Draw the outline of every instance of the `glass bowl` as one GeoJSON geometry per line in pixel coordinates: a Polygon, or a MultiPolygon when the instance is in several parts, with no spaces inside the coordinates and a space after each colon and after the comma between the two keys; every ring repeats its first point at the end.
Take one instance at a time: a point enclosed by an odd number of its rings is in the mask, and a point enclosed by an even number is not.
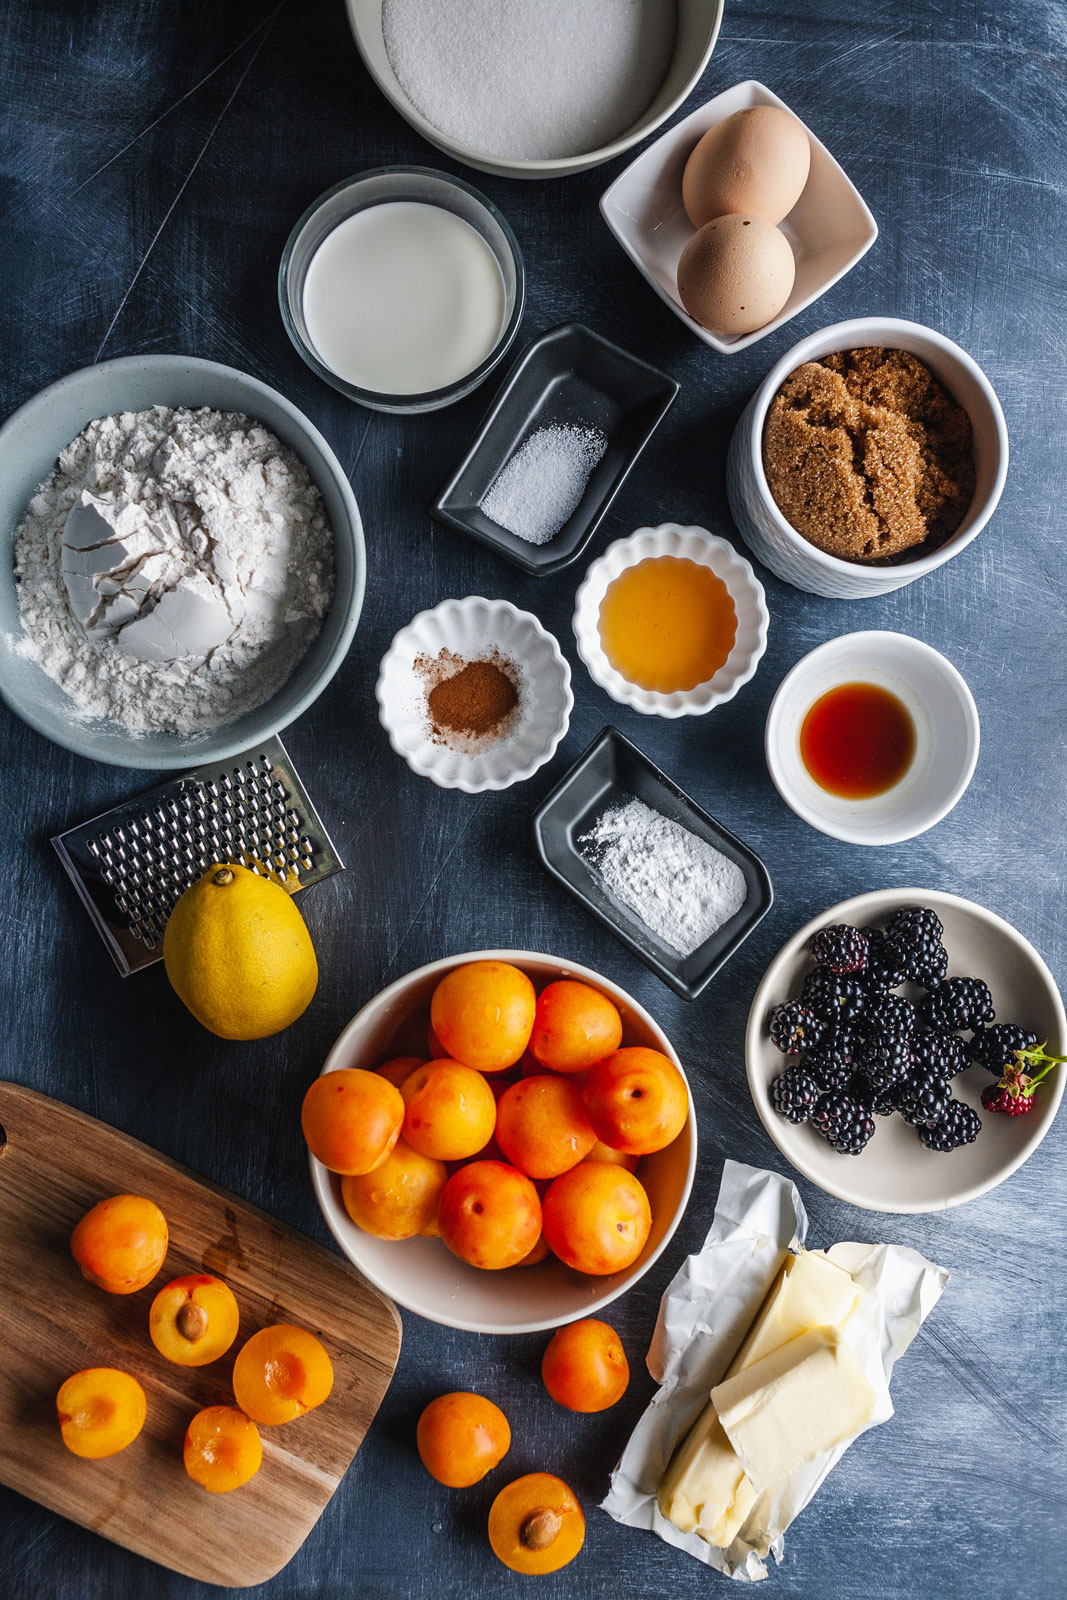
{"type": "Polygon", "coordinates": [[[459,401],[481,383],[505,355],[516,335],[525,303],[525,273],[520,247],[507,221],[485,196],[463,181],[429,168],[393,166],[373,169],[341,181],[316,199],[297,222],[283,250],[279,271],[279,299],[282,321],[297,351],[319,377],[357,403],[380,411],[407,414],[431,411],[459,401]],[[419,202],[447,210],[472,226],[490,248],[500,270],[505,289],[505,316],[496,343],[483,361],[452,384],[433,391],[407,395],[366,390],[340,376],[323,362],[310,339],[303,311],[304,284],[310,262],[327,235],[350,216],[375,205],[396,201],[419,202]]]}

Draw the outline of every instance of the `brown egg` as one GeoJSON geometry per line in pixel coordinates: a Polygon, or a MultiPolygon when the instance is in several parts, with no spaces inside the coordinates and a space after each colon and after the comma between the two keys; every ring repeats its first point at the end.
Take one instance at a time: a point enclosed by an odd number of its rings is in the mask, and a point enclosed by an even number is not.
{"type": "Polygon", "coordinates": [[[691,153],[683,173],[682,190],[684,208],[696,229],[717,217],[728,214],[755,215],[778,224],[795,205],[807,181],[810,164],[810,144],[806,131],[795,117],[780,108],[763,105],[734,113],[707,131],[691,153]]]}
{"type": "Polygon", "coordinates": [[[752,332],[768,323],[784,305],[792,289],[795,275],[795,261],[788,241],[777,227],[758,216],[727,215],[718,218],[701,227],[686,244],[679,261],[677,279],[680,298],[687,313],[703,326],[718,333],[736,335],[752,332]]]}

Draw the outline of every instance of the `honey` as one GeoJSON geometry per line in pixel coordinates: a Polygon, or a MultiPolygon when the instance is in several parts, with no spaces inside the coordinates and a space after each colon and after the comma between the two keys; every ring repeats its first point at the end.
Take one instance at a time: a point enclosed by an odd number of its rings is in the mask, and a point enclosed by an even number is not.
{"type": "Polygon", "coordinates": [[[733,601],[724,583],[708,567],[685,557],[650,557],[621,573],[609,586],[600,607],[598,625],[602,646],[612,667],[629,682],[641,688],[664,693],[691,689],[709,680],[728,659],[736,639],[737,619],[733,601]]]}
{"type": "Polygon", "coordinates": [[[807,711],[800,729],[800,755],[808,774],[824,790],[842,799],[866,799],[881,795],[899,783],[911,766],[916,750],[916,728],[907,707],[894,693],[876,684],[851,681],[825,692],[807,711]]]}

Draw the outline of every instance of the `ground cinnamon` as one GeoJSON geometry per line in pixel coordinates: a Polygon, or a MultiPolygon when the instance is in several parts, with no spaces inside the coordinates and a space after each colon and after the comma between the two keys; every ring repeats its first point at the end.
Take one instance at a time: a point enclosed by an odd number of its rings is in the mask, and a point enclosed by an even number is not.
{"type": "Polygon", "coordinates": [[[518,691],[515,681],[502,665],[489,658],[462,664],[457,671],[435,684],[428,694],[428,706],[435,733],[447,732],[475,738],[498,731],[518,705],[518,691]]]}

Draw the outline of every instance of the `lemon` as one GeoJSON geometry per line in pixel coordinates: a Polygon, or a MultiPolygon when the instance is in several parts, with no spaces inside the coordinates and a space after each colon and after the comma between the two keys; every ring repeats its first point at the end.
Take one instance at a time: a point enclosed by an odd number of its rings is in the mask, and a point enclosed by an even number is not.
{"type": "Polygon", "coordinates": [[[198,1020],[219,1037],[238,1040],[260,1039],[285,1029],[303,1013],[317,989],[318,969],[313,945],[299,910],[282,884],[239,865],[215,863],[179,898],[166,925],[163,948],[164,967],[174,991],[198,1020]]]}

